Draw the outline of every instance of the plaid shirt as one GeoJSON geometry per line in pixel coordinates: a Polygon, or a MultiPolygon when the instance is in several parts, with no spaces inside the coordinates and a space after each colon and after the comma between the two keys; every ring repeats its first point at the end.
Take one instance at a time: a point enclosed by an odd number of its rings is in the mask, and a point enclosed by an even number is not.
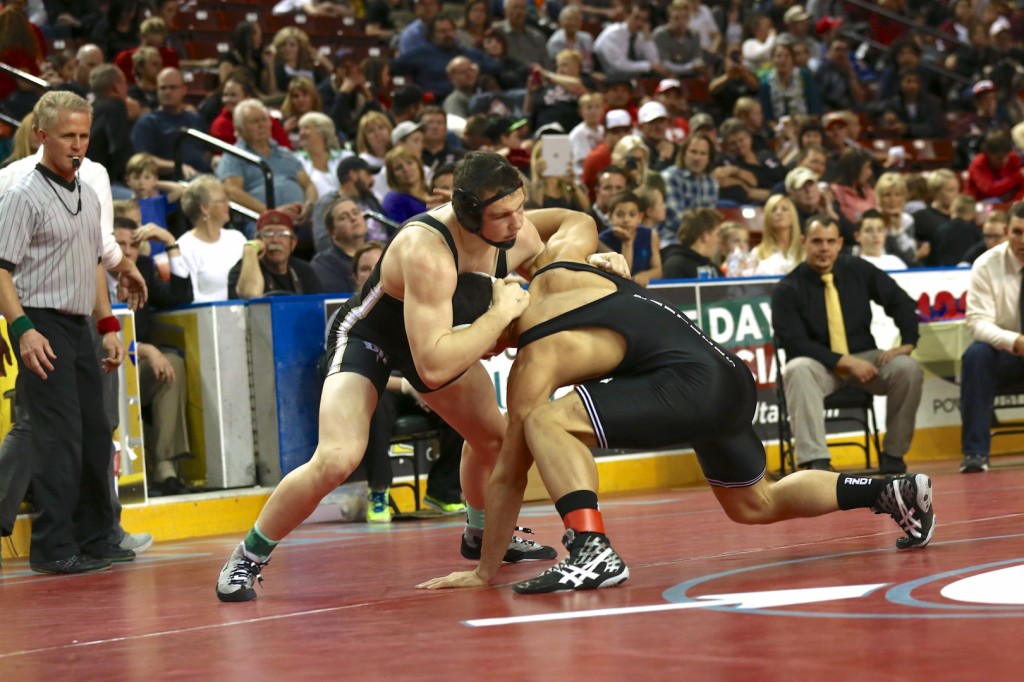
{"type": "Polygon", "coordinates": [[[677,230],[682,216],[687,210],[697,207],[714,207],[718,201],[719,195],[719,188],[717,182],[709,175],[695,176],[688,170],[674,166],[661,172],[666,185],[665,201],[666,205],[666,223],[673,229],[677,230]]]}

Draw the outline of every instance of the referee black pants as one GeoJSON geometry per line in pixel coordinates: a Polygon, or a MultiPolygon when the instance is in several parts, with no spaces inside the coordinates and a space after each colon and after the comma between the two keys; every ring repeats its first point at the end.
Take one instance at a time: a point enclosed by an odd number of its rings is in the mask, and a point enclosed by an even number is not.
{"type": "Polygon", "coordinates": [[[24,311],[36,328],[48,341],[56,357],[52,362],[54,369],[45,381],[26,368],[17,352],[19,371],[16,385],[18,398],[30,413],[33,449],[32,486],[34,501],[39,514],[33,521],[30,560],[35,563],[65,559],[77,554],[97,550],[107,542],[113,521],[110,497],[109,475],[111,432],[104,408],[101,373],[89,327],[91,317],[62,314],[51,310],[29,308],[24,311]]]}

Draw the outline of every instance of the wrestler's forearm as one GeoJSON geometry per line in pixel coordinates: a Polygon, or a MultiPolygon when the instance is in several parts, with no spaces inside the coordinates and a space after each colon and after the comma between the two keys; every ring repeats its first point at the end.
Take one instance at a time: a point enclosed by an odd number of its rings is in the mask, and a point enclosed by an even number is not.
{"type": "Polygon", "coordinates": [[[532,461],[526,442],[521,421],[513,420],[509,425],[498,461],[488,483],[485,497],[487,512],[480,563],[476,571],[481,578],[489,583],[496,576],[516,524],[526,488],[528,471],[532,461]]]}
{"type": "MultiPolygon", "coordinates": [[[[467,328],[452,332],[441,337],[433,344],[411,344],[414,362],[418,373],[426,385],[432,388],[440,387],[478,363],[479,359],[494,349],[501,335],[514,318],[505,311],[496,309],[492,307],[467,328]]],[[[407,322],[407,329],[412,327],[407,322]]]]}

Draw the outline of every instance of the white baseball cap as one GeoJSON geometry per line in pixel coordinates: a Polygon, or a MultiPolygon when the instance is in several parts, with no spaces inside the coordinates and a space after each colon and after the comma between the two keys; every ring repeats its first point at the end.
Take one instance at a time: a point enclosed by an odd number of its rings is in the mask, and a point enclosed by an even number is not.
{"type": "Polygon", "coordinates": [[[661,80],[655,90],[656,95],[671,89],[681,89],[681,82],[677,79],[671,78],[667,78],[661,80]]]}
{"type": "Polygon", "coordinates": [[[414,132],[423,128],[423,124],[410,121],[403,121],[396,126],[392,131],[391,136],[392,144],[397,145],[414,132]]]}
{"type": "Polygon", "coordinates": [[[789,172],[786,176],[785,181],[785,188],[789,191],[800,189],[810,182],[818,182],[819,176],[813,171],[804,167],[797,167],[789,172]]]}
{"type": "Polygon", "coordinates": [[[655,101],[649,101],[640,107],[638,114],[638,123],[645,124],[660,118],[668,118],[668,113],[666,108],[662,103],[655,101]]]}
{"type": "Polygon", "coordinates": [[[605,128],[610,129],[626,127],[632,127],[632,120],[628,111],[620,109],[607,111],[605,119],[605,128]]]}

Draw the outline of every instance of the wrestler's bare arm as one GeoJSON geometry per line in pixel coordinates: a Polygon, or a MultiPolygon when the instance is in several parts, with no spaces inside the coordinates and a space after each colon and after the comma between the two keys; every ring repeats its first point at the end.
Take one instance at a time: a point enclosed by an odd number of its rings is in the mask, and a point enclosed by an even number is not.
{"type": "Polygon", "coordinates": [[[588,256],[595,253],[598,244],[596,223],[588,214],[562,209],[541,209],[527,212],[526,217],[535,227],[538,238],[543,242],[533,255],[517,266],[517,270],[529,280],[538,269],[556,260],[577,260],[584,263],[588,256]]]}
{"type": "Polygon", "coordinates": [[[535,272],[549,263],[557,261],[574,261],[586,263],[625,278],[630,278],[630,267],[622,255],[615,252],[596,253],[602,245],[598,242],[596,224],[589,215],[563,209],[543,209],[527,213],[529,217],[536,221],[539,235],[546,240],[546,248],[532,260],[526,263],[520,270],[524,277],[531,278],[535,272]]]}
{"type": "Polygon", "coordinates": [[[546,353],[531,353],[529,346],[518,356],[510,372],[508,382],[509,408],[508,412],[509,422],[501,452],[487,487],[487,531],[484,535],[480,563],[475,570],[454,572],[447,576],[432,579],[417,586],[422,589],[435,589],[486,586],[493,580],[501,564],[520,511],[527,483],[527,474],[533,460],[526,441],[524,427],[525,419],[534,408],[547,402],[555,388],[551,379],[554,375],[554,357],[546,353]]]}
{"type": "Polygon", "coordinates": [[[466,370],[492,348],[505,328],[526,309],[530,297],[517,285],[511,285],[499,280],[494,283],[491,308],[468,328],[456,332],[452,329],[453,317],[451,301],[457,284],[457,274],[451,254],[439,238],[429,232],[416,230],[389,249],[386,277],[399,278],[404,302],[405,325],[413,358],[420,376],[428,386],[440,386],[466,370]]]}
{"type": "Polygon", "coordinates": [[[591,228],[592,233],[580,232],[576,236],[589,245],[591,254],[597,249],[597,230],[595,221],[586,213],[564,209],[537,209],[526,212],[526,216],[533,222],[542,241],[546,243],[557,233],[570,226],[591,228]]]}

